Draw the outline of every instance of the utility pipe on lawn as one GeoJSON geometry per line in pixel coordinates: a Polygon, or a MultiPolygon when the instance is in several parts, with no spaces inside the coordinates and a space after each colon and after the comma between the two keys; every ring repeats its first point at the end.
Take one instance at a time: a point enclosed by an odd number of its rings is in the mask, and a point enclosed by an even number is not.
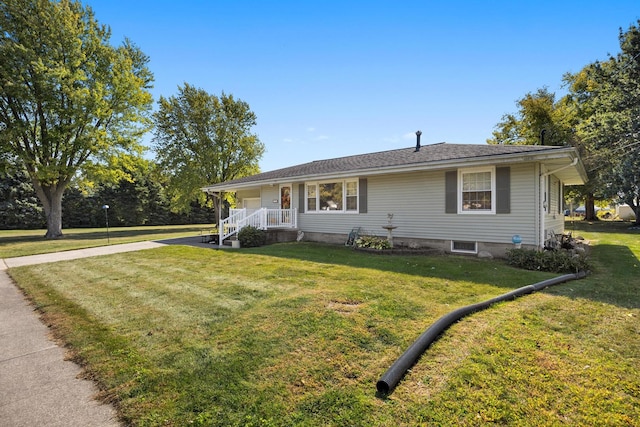
{"type": "Polygon", "coordinates": [[[547,287],[573,280],[584,278],[587,274],[584,272],[579,272],[575,274],[569,274],[546,280],[535,284],[522,287],[486,301],[466,306],[455,310],[445,315],[439,319],[422,334],[396,361],[384,374],[377,383],[377,389],[379,393],[388,394],[393,390],[408,369],[409,369],[415,364],[417,360],[436,339],[441,335],[444,330],[457,321],[470,314],[487,308],[495,303],[514,299],[521,296],[542,290],[547,287]]]}

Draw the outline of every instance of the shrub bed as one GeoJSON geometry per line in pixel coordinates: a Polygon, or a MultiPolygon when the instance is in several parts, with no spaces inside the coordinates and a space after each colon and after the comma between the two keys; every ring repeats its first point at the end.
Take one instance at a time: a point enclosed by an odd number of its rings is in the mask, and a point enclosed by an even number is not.
{"type": "Polygon", "coordinates": [[[564,250],[548,251],[541,251],[529,249],[512,249],[507,252],[507,263],[518,268],[530,270],[544,271],[560,273],[572,273],[589,270],[589,264],[586,256],[568,251],[564,250]]]}
{"type": "Polygon", "coordinates": [[[355,244],[355,248],[367,248],[380,250],[385,249],[391,249],[391,245],[387,239],[376,236],[361,236],[356,239],[355,244]]]}

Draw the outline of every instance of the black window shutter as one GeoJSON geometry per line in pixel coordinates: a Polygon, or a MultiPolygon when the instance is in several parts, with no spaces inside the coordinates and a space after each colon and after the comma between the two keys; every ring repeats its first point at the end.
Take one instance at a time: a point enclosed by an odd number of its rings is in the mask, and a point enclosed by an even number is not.
{"type": "Polygon", "coordinates": [[[359,205],[359,213],[367,213],[368,198],[367,193],[367,179],[362,177],[359,181],[359,192],[358,196],[359,200],[358,199],[359,205]]]}
{"type": "Polygon", "coordinates": [[[305,184],[299,184],[299,201],[298,212],[300,213],[305,213],[306,199],[305,184]]]}
{"type": "Polygon", "coordinates": [[[496,213],[503,214],[510,213],[510,167],[498,167],[496,170],[496,213]]]}
{"type": "Polygon", "coordinates": [[[457,171],[449,171],[445,173],[445,213],[457,213],[457,171]]]}

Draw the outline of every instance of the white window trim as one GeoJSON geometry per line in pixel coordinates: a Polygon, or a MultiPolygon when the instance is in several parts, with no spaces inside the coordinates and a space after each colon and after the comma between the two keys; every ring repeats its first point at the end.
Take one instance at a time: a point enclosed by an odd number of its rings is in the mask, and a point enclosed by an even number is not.
{"type": "Polygon", "coordinates": [[[359,184],[359,179],[336,179],[334,180],[329,180],[305,182],[305,213],[314,214],[359,214],[360,191],[359,184]],[[342,210],[326,210],[318,209],[320,202],[320,184],[330,184],[332,183],[342,183],[343,191],[342,210]],[[356,182],[356,210],[346,210],[347,202],[347,195],[346,186],[347,182],[356,182]],[[308,185],[316,185],[316,210],[308,210],[308,185]]]}
{"type": "Polygon", "coordinates": [[[487,166],[489,167],[484,167],[461,169],[458,170],[458,180],[457,178],[458,185],[457,192],[458,204],[457,202],[458,210],[458,214],[469,215],[496,215],[496,175],[495,166],[487,166]],[[462,190],[463,188],[463,175],[470,173],[481,173],[484,172],[491,172],[491,210],[463,210],[463,204],[462,190]]]}

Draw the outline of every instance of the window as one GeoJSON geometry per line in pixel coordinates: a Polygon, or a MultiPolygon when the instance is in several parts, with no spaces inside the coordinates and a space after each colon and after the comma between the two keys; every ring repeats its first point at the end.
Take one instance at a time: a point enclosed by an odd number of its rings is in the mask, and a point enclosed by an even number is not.
{"type": "Polygon", "coordinates": [[[547,184],[547,192],[545,195],[545,201],[546,213],[551,214],[562,213],[563,203],[563,191],[562,182],[554,176],[545,177],[547,184]]]}
{"type": "Polygon", "coordinates": [[[451,241],[451,252],[470,253],[477,254],[477,242],[469,241],[451,241]]]}
{"type": "Polygon", "coordinates": [[[307,211],[313,211],[317,210],[316,197],[317,199],[316,185],[314,184],[310,184],[308,185],[307,186],[307,211]]]}
{"type": "Polygon", "coordinates": [[[306,183],[306,212],[358,212],[358,181],[351,181],[336,181],[313,183],[306,183]]]}
{"type": "Polygon", "coordinates": [[[557,212],[562,214],[563,210],[564,198],[563,192],[564,194],[564,190],[563,185],[561,181],[558,181],[558,201],[557,212]]]}
{"type": "Polygon", "coordinates": [[[331,211],[339,211],[343,210],[343,182],[337,182],[333,183],[319,183],[319,206],[320,210],[331,211]]]}
{"type": "Polygon", "coordinates": [[[495,168],[484,168],[482,169],[459,170],[459,196],[460,204],[459,213],[495,213],[495,168]]]}
{"type": "Polygon", "coordinates": [[[358,207],[358,183],[354,181],[346,182],[346,211],[357,211],[358,207]]]}
{"type": "Polygon", "coordinates": [[[551,194],[552,188],[551,181],[551,177],[549,176],[545,176],[546,188],[546,192],[544,195],[544,205],[543,205],[546,210],[546,213],[550,214],[552,211],[551,194]]]}

